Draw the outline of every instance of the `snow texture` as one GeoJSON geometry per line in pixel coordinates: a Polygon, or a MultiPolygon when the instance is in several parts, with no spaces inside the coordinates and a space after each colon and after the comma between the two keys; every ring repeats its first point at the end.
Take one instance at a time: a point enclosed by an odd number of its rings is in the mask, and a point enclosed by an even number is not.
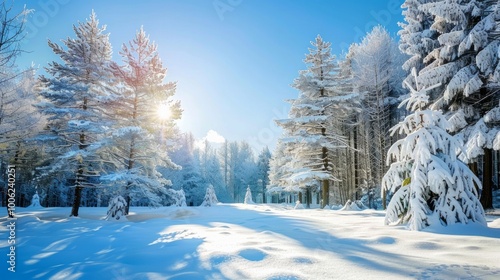
{"type": "MultiPolygon", "coordinates": [[[[107,208],[81,207],[79,218],[67,218],[69,209],[64,207],[35,209],[17,208],[16,232],[20,234],[16,247],[16,272],[12,273],[5,268],[0,270],[0,279],[31,279],[38,275],[40,279],[326,279],[472,279],[491,280],[499,278],[498,249],[500,245],[500,216],[488,216],[488,228],[470,225],[458,225],[447,227],[432,227],[420,232],[409,232],[403,229],[383,226],[384,212],[371,210],[357,211],[343,211],[312,209],[293,210],[293,205],[272,204],[264,205],[224,204],[217,207],[197,208],[164,207],[160,208],[132,207],[126,221],[110,222],[102,220],[107,208]]],[[[10,221],[3,218],[0,222],[3,237],[10,221]]],[[[0,243],[0,251],[8,253],[9,244],[5,240],[0,243]]],[[[6,207],[1,207],[0,218],[7,215],[6,207]]]]}

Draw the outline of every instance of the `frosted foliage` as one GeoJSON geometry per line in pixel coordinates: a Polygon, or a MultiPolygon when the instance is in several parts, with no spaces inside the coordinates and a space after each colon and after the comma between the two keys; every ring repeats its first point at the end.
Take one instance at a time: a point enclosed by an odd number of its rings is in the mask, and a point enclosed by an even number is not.
{"type": "MultiPolygon", "coordinates": [[[[482,187],[480,181],[463,162],[457,159],[456,152],[459,145],[458,139],[447,132],[450,127],[449,123],[440,111],[426,110],[426,93],[432,88],[439,86],[439,84],[428,87],[422,87],[416,82],[417,90],[407,84],[411,91],[410,97],[399,106],[406,104],[412,113],[391,129],[392,134],[398,132],[407,136],[397,142],[388,150],[388,162],[391,166],[382,181],[382,189],[394,194],[388,206],[385,220],[385,224],[407,224],[410,230],[420,230],[438,221],[443,225],[474,222],[486,225],[483,208],[480,203],[475,186],[482,187]]],[[[412,72],[417,82],[416,70],[412,72]]]]}
{"type": "Polygon", "coordinates": [[[466,66],[458,71],[453,77],[448,84],[444,93],[444,97],[446,101],[452,100],[457,94],[462,92],[470,80],[474,77],[475,72],[475,67],[471,66],[466,66]]]}
{"type": "Polygon", "coordinates": [[[476,63],[481,71],[482,72],[486,75],[488,75],[492,74],[497,64],[498,60],[498,50],[500,42],[499,41],[495,41],[491,43],[485,48],[478,53],[476,57],[476,63]]]}
{"type": "Polygon", "coordinates": [[[495,27],[495,15],[499,13],[497,11],[485,17],[473,27],[468,36],[466,36],[459,46],[459,55],[462,55],[473,47],[474,50],[477,51],[487,45],[488,41],[488,32],[495,27]]]}
{"type": "Polygon", "coordinates": [[[499,106],[494,108],[487,113],[484,117],[484,121],[487,123],[489,123],[500,122],[500,103],[499,106]]]}
{"type": "Polygon", "coordinates": [[[185,193],[183,189],[177,190],[169,189],[168,191],[167,189],[167,193],[174,201],[174,205],[178,207],[185,207],[187,206],[186,202],[186,198],[185,193]]]}
{"type": "Polygon", "coordinates": [[[493,140],[492,147],[495,150],[500,150],[500,131],[498,132],[497,132],[493,140]]]}
{"type": "Polygon", "coordinates": [[[415,67],[421,63],[422,57],[419,55],[415,55],[411,57],[402,65],[403,69],[408,70],[406,69],[411,69],[415,67]]]}
{"type": "Polygon", "coordinates": [[[31,203],[29,207],[34,208],[41,207],[40,203],[40,199],[38,193],[39,192],[35,192],[35,193],[32,198],[31,203]]]}
{"type": "Polygon", "coordinates": [[[212,185],[209,185],[206,190],[206,193],[203,201],[201,205],[199,206],[211,207],[209,206],[217,205],[218,201],[215,191],[212,185]]]}
{"type": "Polygon", "coordinates": [[[252,195],[250,187],[248,187],[245,195],[244,204],[254,204],[252,197],[252,195]]]}
{"type": "Polygon", "coordinates": [[[413,67],[419,70],[423,67],[422,60],[435,46],[437,42],[433,39],[435,31],[428,30],[431,20],[431,18],[428,14],[421,11],[420,7],[429,1],[426,0],[407,0],[402,4],[403,14],[407,23],[399,23],[402,28],[398,33],[400,36],[400,50],[411,57],[403,64],[403,69],[407,71],[411,70],[413,67]]]}
{"type": "Polygon", "coordinates": [[[421,71],[419,75],[419,82],[424,86],[429,86],[441,83],[443,84],[450,80],[457,71],[465,66],[464,62],[460,60],[454,62],[448,63],[440,66],[436,66],[433,64],[428,66],[421,71]]]}
{"type": "Polygon", "coordinates": [[[496,82],[500,81],[500,62],[496,67],[493,74],[492,79],[492,80],[496,82]]]}
{"type": "Polygon", "coordinates": [[[463,30],[458,30],[460,31],[455,31],[443,34],[438,37],[438,40],[441,45],[454,46],[456,46],[460,44],[465,37],[465,34],[463,30]]]}
{"type": "Polygon", "coordinates": [[[489,129],[485,122],[483,118],[476,123],[472,128],[472,130],[468,136],[468,140],[465,146],[467,158],[471,160],[476,158],[484,154],[484,148],[492,148],[494,145],[495,137],[497,133],[497,129],[489,129]]]}
{"type": "Polygon", "coordinates": [[[437,17],[436,22],[444,21],[448,23],[459,24],[465,22],[466,17],[462,11],[460,6],[457,1],[449,0],[441,1],[438,2],[425,4],[421,6],[421,10],[428,12],[433,15],[437,17]]]}
{"type": "Polygon", "coordinates": [[[465,97],[467,97],[476,92],[480,89],[483,84],[483,82],[480,78],[478,74],[476,74],[469,80],[465,86],[464,91],[463,93],[465,97]]]}
{"type": "Polygon", "coordinates": [[[449,117],[450,128],[449,129],[450,132],[454,132],[458,131],[467,126],[467,122],[465,118],[465,115],[463,109],[460,109],[456,111],[449,117]]]}
{"type": "Polygon", "coordinates": [[[106,220],[114,219],[118,220],[123,216],[125,216],[125,208],[127,204],[125,199],[121,196],[117,196],[111,200],[108,208],[106,220]]]}

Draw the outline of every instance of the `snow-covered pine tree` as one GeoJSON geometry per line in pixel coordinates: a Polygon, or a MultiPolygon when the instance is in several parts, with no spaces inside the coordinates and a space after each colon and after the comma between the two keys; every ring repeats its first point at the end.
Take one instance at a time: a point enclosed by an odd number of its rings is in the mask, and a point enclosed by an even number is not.
{"type": "Polygon", "coordinates": [[[48,119],[48,126],[39,140],[51,143],[45,147],[53,159],[49,169],[45,170],[45,175],[53,176],[59,172],[68,172],[73,174],[69,183],[74,189],[74,198],[71,212],[71,216],[78,216],[82,192],[83,188],[94,188],[99,186],[99,178],[102,168],[102,160],[99,155],[99,151],[104,144],[104,137],[106,130],[111,124],[106,114],[106,105],[113,101],[112,80],[109,69],[112,51],[109,36],[105,33],[106,27],[100,26],[96,15],[93,11],[87,21],[74,26],[75,38],[69,38],[63,41],[65,48],[49,40],[48,44],[56,55],[60,57],[63,63],[55,62],[50,63],[46,70],[49,76],[41,76],[42,88],[40,94],[45,100],[37,105],[40,110],[48,119]]]}
{"type": "Polygon", "coordinates": [[[252,188],[248,187],[247,188],[244,200],[244,204],[254,204],[254,202],[252,198],[252,194],[251,189],[252,188]]]}
{"type": "MultiPolygon", "coordinates": [[[[432,108],[443,110],[448,119],[452,124],[451,132],[459,134],[468,147],[473,146],[479,144],[474,139],[480,136],[473,133],[495,134],[497,125],[491,123],[485,127],[482,119],[486,113],[497,105],[500,98],[498,94],[499,75],[500,69],[498,49],[500,44],[499,36],[500,30],[500,14],[498,1],[488,1],[466,0],[458,1],[442,0],[427,3],[420,6],[419,10],[431,18],[431,24],[426,32],[434,34],[435,41],[432,48],[428,49],[426,54],[422,56],[424,67],[420,72],[420,83],[425,86],[440,82],[443,86],[431,95],[432,108]]],[[[481,147],[481,151],[477,154],[462,155],[462,160],[469,161],[472,166],[477,166],[478,157],[482,155],[483,190],[481,199],[485,208],[492,208],[492,148],[491,141],[485,141],[481,147]]],[[[467,150],[479,150],[472,147],[467,150]]]]}
{"type": "MultiPolygon", "coordinates": [[[[288,146],[293,158],[291,166],[295,169],[287,180],[289,185],[297,185],[306,190],[306,196],[310,197],[311,190],[317,188],[321,181],[322,199],[322,207],[329,205],[329,192],[330,181],[335,179],[332,174],[332,150],[347,146],[345,139],[338,134],[330,124],[335,112],[339,113],[346,109],[346,101],[355,96],[351,95],[343,96],[338,90],[338,67],[335,56],[331,54],[331,43],[325,42],[318,34],[304,61],[307,66],[307,70],[300,71],[292,86],[299,91],[299,98],[290,101],[292,105],[289,114],[289,118],[275,121],[278,125],[284,129],[284,134],[281,141],[288,146]]],[[[309,199],[306,203],[309,207],[309,199]]]]}
{"type": "Polygon", "coordinates": [[[41,206],[40,202],[40,198],[37,191],[35,191],[35,193],[32,198],[31,203],[29,207],[32,208],[40,208],[41,206]]]}
{"type": "MultiPolygon", "coordinates": [[[[431,2],[435,2],[435,0],[407,0],[400,6],[404,9],[402,13],[406,22],[404,23],[398,23],[402,29],[397,33],[400,37],[400,43],[399,47],[402,52],[409,56],[409,58],[403,65],[403,69],[409,73],[411,69],[415,68],[418,72],[425,67],[423,59],[427,56],[429,52],[433,50],[437,43],[436,41],[437,35],[435,31],[430,29],[433,22],[432,16],[424,12],[420,9],[422,5],[431,2]]],[[[408,74],[406,82],[414,86],[412,76],[408,74]]]]}
{"type": "Polygon", "coordinates": [[[126,207],[127,203],[125,199],[121,196],[119,195],[111,199],[109,204],[107,213],[106,220],[109,220],[113,218],[117,220],[119,220],[121,217],[126,215],[126,207]]]}
{"type": "Polygon", "coordinates": [[[187,206],[186,201],[185,193],[183,189],[182,188],[179,190],[169,189],[168,188],[167,193],[172,200],[174,201],[174,205],[178,207],[185,207],[187,206]]]}
{"type": "Polygon", "coordinates": [[[456,152],[460,144],[456,137],[449,135],[450,124],[440,111],[426,109],[429,101],[428,91],[440,86],[421,87],[418,82],[416,71],[413,71],[416,88],[406,83],[411,92],[410,97],[402,102],[400,106],[405,106],[412,113],[391,129],[391,133],[404,133],[406,137],[398,141],[389,149],[387,165],[392,161],[390,168],[382,180],[382,186],[385,190],[394,194],[388,206],[385,220],[385,224],[407,224],[411,230],[419,230],[436,223],[447,225],[458,223],[466,224],[472,222],[486,225],[483,207],[481,205],[475,185],[481,190],[481,182],[467,166],[457,158],[456,152]]]}
{"type": "Polygon", "coordinates": [[[212,185],[208,185],[207,190],[206,188],[206,193],[203,200],[202,204],[199,206],[209,207],[217,205],[219,202],[216,195],[214,188],[212,185]]]}
{"type": "Polygon", "coordinates": [[[113,108],[113,113],[116,123],[111,136],[112,142],[109,152],[110,158],[115,166],[115,170],[102,178],[120,189],[122,194],[126,199],[127,203],[125,214],[128,214],[128,209],[134,202],[141,200],[153,206],[160,206],[161,196],[166,194],[166,186],[170,185],[170,181],[164,178],[157,169],[158,165],[170,168],[180,168],[168,157],[169,141],[176,132],[175,120],[179,119],[181,115],[180,103],[171,100],[175,92],[176,84],[164,82],[168,70],[164,67],[157,51],[157,44],[151,42],[142,27],[128,45],[124,44],[120,53],[124,64],[123,67],[113,63],[111,67],[115,76],[119,82],[121,90],[118,103],[113,108]]]}

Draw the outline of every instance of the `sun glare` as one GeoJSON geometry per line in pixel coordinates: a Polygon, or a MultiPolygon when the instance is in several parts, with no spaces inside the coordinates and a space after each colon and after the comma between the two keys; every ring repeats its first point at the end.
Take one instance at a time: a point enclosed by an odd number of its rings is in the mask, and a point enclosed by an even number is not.
{"type": "Polygon", "coordinates": [[[169,108],[168,104],[162,103],[158,106],[157,111],[157,113],[158,117],[162,120],[166,120],[170,118],[171,116],[170,108],[169,108]]]}

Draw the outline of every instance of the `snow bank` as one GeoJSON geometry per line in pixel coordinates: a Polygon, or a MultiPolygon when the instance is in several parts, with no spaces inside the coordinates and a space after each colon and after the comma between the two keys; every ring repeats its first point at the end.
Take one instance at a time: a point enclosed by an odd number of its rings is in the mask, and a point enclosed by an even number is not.
{"type": "MultiPolygon", "coordinates": [[[[490,228],[469,227],[460,225],[451,227],[432,227],[420,232],[408,231],[401,227],[384,227],[384,211],[334,211],[318,209],[306,209],[295,211],[282,205],[221,204],[216,207],[170,207],[152,208],[130,207],[129,221],[109,222],[104,220],[106,208],[81,208],[79,217],[69,218],[70,208],[17,209],[16,233],[18,237],[16,245],[16,273],[12,274],[5,268],[0,270],[0,279],[264,279],[494,279],[499,279],[498,249],[500,245],[500,217],[488,216],[490,228]]],[[[6,240],[9,222],[6,218],[6,208],[0,208],[0,251],[5,253],[9,245],[6,240]]]]}

